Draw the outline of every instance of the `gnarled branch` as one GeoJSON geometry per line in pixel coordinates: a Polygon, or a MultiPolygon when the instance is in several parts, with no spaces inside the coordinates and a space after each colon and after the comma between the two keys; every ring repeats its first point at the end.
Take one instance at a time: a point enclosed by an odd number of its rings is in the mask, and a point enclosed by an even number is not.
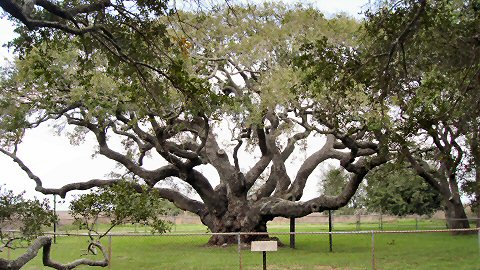
{"type": "Polygon", "coordinates": [[[41,236],[36,239],[28,248],[26,252],[16,259],[14,260],[9,260],[0,258],[0,269],[7,269],[16,270],[21,268],[30,261],[37,256],[39,250],[43,247],[43,253],[42,260],[44,265],[55,269],[62,270],[68,270],[73,269],[81,265],[94,266],[106,267],[109,263],[105,250],[101,244],[97,243],[91,243],[95,246],[101,250],[103,256],[103,260],[97,260],[97,261],[84,258],[76,260],[72,262],[64,264],[57,262],[52,260],[50,254],[52,241],[51,237],[45,236],[41,236]]]}

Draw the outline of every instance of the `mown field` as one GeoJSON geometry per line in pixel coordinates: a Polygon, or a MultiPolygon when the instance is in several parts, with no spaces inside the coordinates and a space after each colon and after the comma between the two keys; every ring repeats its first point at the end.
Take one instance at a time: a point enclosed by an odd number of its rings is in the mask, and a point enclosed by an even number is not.
{"type": "MultiPolygon", "coordinates": [[[[129,225],[116,228],[116,232],[129,232],[132,236],[112,236],[112,262],[111,269],[215,269],[238,269],[241,261],[243,269],[262,269],[262,254],[243,249],[239,255],[237,246],[221,247],[206,247],[208,236],[139,236],[134,234],[149,232],[147,227],[129,225]]],[[[403,233],[399,234],[375,233],[374,238],[374,253],[375,269],[451,269],[480,270],[480,243],[477,234],[463,235],[452,235],[448,233],[403,233]]],[[[288,247],[288,235],[274,235],[276,232],[288,232],[288,224],[270,224],[271,236],[278,236],[287,246],[268,254],[268,269],[319,269],[372,269],[372,233],[333,235],[333,252],[329,252],[329,238],[327,234],[313,235],[297,235],[295,250],[288,247]]],[[[87,241],[87,237],[73,236],[60,236],[53,248],[54,259],[63,262],[82,257],[87,241]]],[[[176,225],[175,232],[207,232],[203,226],[194,225],[176,225]]],[[[297,226],[298,232],[326,231],[326,225],[302,224],[297,226]]],[[[43,269],[40,255],[23,269],[43,269]]],[[[386,228],[390,230],[413,226],[411,220],[397,224],[389,224],[386,228]]],[[[351,231],[357,228],[356,224],[337,224],[335,231],[341,229],[351,231]]],[[[10,253],[11,258],[20,254],[21,250],[15,250],[10,253]]],[[[378,229],[378,224],[371,224],[372,229],[378,229]]],[[[70,228],[70,232],[76,232],[75,228],[70,228]]],[[[1,256],[6,257],[6,252],[2,252],[1,256]]],[[[108,247],[108,237],[104,242],[108,247]]],[[[423,229],[429,224],[422,224],[423,229]]],[[[104,227],[99,225],[100,231],[104,227]]],[[[431,224],[433,228],[437,224],[431,224]]]]}
{"type": "MultiPolygon", "coordinates": [[[[384,222],[381,224],[378,222],[363,222],[359,223],[353,222],[333,223],[333,231],[351,231],[390,230],[425,230],[446,229],[445,222],[444,220],[426,219],[421,219],[417,220],[413,219],[400,219],[390,222],[384,222]]],[[[173,233],[204,233],[208,232],[207,227],[199,224],[172,224],[171,231],[173,233]]],[[[127,225],[116,226],[111,232],[126,233],[149,233],[151,228],[138,224],[125,224],[127,225]]],[[[304,223],[297,223],[296,228],[298,232],[316,232],[320,231],[324,232],[328,232],[328,223],[318,223],[314,224],[304,223]]],[[[270,222],[268,225],[269,231],[274,232],[289,232],[289,223],[274,223],[270,222]]],[[[85,233],[86,231],[81,229],[77,226],[73,225],[64,225],[57,228],[58,232],[67,233],[85,233]]],[[[97,229],[99,231],[104,231],[108,229],[108,224],[98,224],[97,229]]],[[[470,226],[475,227],[473,220],[470,226]]],[[[53,227],[47,230],[52,231],[53,227]]]]}

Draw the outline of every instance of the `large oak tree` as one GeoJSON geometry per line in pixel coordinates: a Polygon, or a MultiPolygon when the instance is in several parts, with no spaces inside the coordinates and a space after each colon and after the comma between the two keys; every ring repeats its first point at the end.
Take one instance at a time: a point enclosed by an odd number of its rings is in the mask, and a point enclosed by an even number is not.
{"type": "MultiPolygon", "coordinates": [[[[212,232],[265,232],[267,222],[277,216],[298,217],[346,205],[369,170],[386,161],[387,151],[382,147],[383,133],[378,129],[370,129],[355,117],[369,108],[349,111],[365,94],[350,90],[323,98],[330,91],[328,84],[336,85],[340,83],[335,76],[326,76],[324,85],[311,92],[297,81],[299,75],[291,60],[298,52],[301,43],[324,36],[337,37],[327,44],[335,44],[327,57],[337,65],[345,61],[342,54],[349,51],[352,38],[334,34],[352,30],[357,23],[344,17],[327,20],[316,10],[309,8],[286,9],[279,6],[220,8],[194,14],[190,12],[165,12],[166,6],[138,0],[136,7],[127,9],[121,2],[102,1],[78,6],[66,2],[59,4],[47,1],[38,1],[30,15],[14,1],[2,2],[2,7],[29,29],[20,28],[21,36],[15,42],[22,56],[6,74],[2,82],[2,152],[12,158],[36,182],[36,190],[45,194],[57,194],[64,197],[67,192],[114,184],[122,179],[94,179],[54,188],[44,187],[42,182],[15,153],[25,129],[34,128],[48,121],[58,121],[64,125],[74,127],[74,137],[78,140],[87,133],[95,135],[99,153],[121,164],[126,171],[152,188],[162,197],[171,201],[179,208],[197,214],[212,232]],[[336,159],[352,176],[338,196],[321,196],[300,202],[307,181],[316,167],[330,159],[336,159]],[[307,143],[315,136],[324,138],[319,143],[311,144],[312,154],[298,161],[296,170],[289,174],[286,169],[301,144],[307,143]],[[186,196],[176,189],[158,186],[173,177],[194,189],[201,200],[186,196]],[[156,169],[146,169],[142,160],[150,154],[158,159],[156,169]],[[219,185],[213,186],[204,166],[214,169],[220,180],[219,185]]],[[[211,245],[237,241],[232,237],[220,235],[210,238],[211,245]]],[[[327,72],[335,72],[333,64],[327,72]]],[[[246,242],[256,237],[245,237],[246,242]]]]}

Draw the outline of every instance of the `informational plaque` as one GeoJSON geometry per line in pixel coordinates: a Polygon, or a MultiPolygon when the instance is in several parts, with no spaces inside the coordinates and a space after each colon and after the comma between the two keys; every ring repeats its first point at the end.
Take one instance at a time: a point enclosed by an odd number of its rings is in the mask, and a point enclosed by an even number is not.
{"type": "Polygon", "coordinates": [[[277,241],[252,241],[251,244],[251,251],[277,251],[277,241]]]}

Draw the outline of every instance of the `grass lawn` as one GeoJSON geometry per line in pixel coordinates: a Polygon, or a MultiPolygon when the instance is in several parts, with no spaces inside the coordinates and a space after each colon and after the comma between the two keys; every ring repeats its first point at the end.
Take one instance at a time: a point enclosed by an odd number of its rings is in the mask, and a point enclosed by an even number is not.
{"type": "MultiPolygon", "coordinates": [[[[239,258],[237,246],[221,247],[209,247],[205,246],[209,236],[114,236],[112,240],[112,269],[201,269],[239,269],[239,258]]],[[[414,234],[374,234],[375,263],[376,269],[431,269],[480,270],[480,260],[479,241],[477,235],[466,235],[454,236],[447,233],[418,233],[414,234]]],[[[280,248],[278,252],[268,253],[268,270],[290,269],[298,270],[305,269],[372,269],[372,234],[333,235],[333,252],[329,252],[328,235],[296,235],[297,248],[293,250],[287,247],[280,248]]],[[[54,259],[63,262],[79,258],[86,246],[87,238],[75,236],[57,237],[57,243],[53,247],[54,259]]],[[[262,253],[241,250],[242,269],[261,269],[262,261],[262,253]]],[[[298,224],[297,231],[325,231],[327,227],[323,225],[298,224]]],[[[198,225],[178,225],[176,231],[205,232],[205,227],[198,225]]],[[[23,269],[43,269],[40,255],[34,260],[23,269]]],[[[287,231],[287,224],[271,224],[270,229],[271,233],[287,231]]],[[[288,245],[288,235],[278,235],[282,242],[288,245]]],[[[119,227],[117,231],[132,231],[132,226],[119,227]]],[[[346,229],[355,229],[355,224],[345,224],[346,229]]],[[[21,251],[13,251],[11,257],[18,255],[21,251]]],[[[137,232],[144,232],[143,228],[136,227],[137,232]]],[[[6,252],[2,252],[0,256],[6,257],[6,252]]],[[[108,246],[108,239],[104,242],[108,246]]]]}
{"type": "MultiPolygon", "coordinates": [[[[445,229],[444,221],[438,220],[420,220],[416,221],[413,219],[400,219],[393,222],[385,222],[381,225],[377,222],[361,222],[360,224],[352,223],[334,223],[334,231],[355,231],[359,230],[363,231],[368,230],[417,230],[445,229]]],[[[199,224],[180,224],[172,226],[171,231],[173,233],[204,233],[209,231],[206,226],[199,224]]],[[[140,233],[144,234],[150,232],[150,227],[136,224],[125,224],[114,228],[112,232],[125,233],[140,233]]],[[[328,231],[328,224],[324,223],[316,224],[311,224],[297,223],[297,231],[301,232],[324,231],[328,231]]],[[[276,232],[288,232],[289,228],[289,223],[272,223],[271,221],[268,225],[269,231],[276,232]]],[[[77,225],[65,225],[58,228],[59,232],[76,233],[85,233],[85,230],[79,230],[77,225]]],[[[98,224],[98,231],[104,231],[108,229],[108,224],[98,224]]],[[[476,225],[472,223],[472,228],[476,225]]],[[[53,230],[51,227],[49,231],[53,230]]]]}

